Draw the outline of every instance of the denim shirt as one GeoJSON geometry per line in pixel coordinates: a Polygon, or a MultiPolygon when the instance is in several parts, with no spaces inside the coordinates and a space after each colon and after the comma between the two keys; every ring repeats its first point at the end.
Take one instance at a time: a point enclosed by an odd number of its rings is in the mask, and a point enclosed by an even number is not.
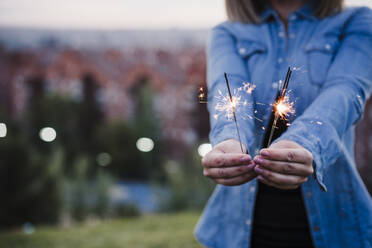
{"type": "MultiPolygon", "coordinates": [[[[223,73],[228,73],[231,87],[236,92],[243,82],[254,83],[256,87],[251,94],[240,94],[241,100],[249,103],[237,110],[238,122],[243,142],[252,156],[258,154],[269,118],[273,102],[289,65],[294,70],[289,86],[291,100],[294,101],[295,115],[288,117],[291,124],[288,129],[278,140],[291,140],[301,145],[312,153],[314,160],[314,174],[300,187],[306,208],[313,240],[315,247],[353,248],[372,247],[372,201],[356,169],[354,158],[354,126],[362,117],[365,103],[371,93],[372,87],[372,11],[367,8],[348,8],[337,14],[321,19],[312,15],[311,7],[306,6],[289,15],[288,33],[275,11],[269,8],[262,13],[262,22],[258,24],[245,24],[237,22],[225,22],[214,27],[211,32],[207,52],[207,72],[209,96],[208,102],[211,124],[210,140],[213,146],[226,139],[238,139],[234,122],[225,117],[214,118],[217,113],[216,107],[218,94],[227,94],[223,73]]],[[[257,178],[239,186],[230,186],[217,185],[206,206],[195,230],[196,239],[207,247],[237,248],[250,246],[250,239],[257,186],[257,178]]]]}

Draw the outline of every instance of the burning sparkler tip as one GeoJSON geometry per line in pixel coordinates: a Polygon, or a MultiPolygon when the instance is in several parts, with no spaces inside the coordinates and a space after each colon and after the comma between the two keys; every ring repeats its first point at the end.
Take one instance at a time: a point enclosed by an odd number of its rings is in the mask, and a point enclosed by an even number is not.
{"type": "Polygon", "coordinates": [[[207,95],[204,89],[204,87],[200,86],[199,88],[198,97],[199,103],[207,103],[207,95]]]}

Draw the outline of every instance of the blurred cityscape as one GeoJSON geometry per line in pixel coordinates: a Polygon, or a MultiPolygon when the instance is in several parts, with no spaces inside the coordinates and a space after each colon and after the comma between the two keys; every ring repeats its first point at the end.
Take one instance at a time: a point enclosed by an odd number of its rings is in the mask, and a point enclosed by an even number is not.
{"type": "Polygon", "coordinates": [[[204,43],[207,31],[183,31],[179,30],[159,31],[60,31],[44,30],[0,29],[0,132],[1,190],[7,200],[0,215],[1,227],[21,225],[25,223],[68,223],[92,217],[102,217],[125,216],[157,211],[170,211],[186,209],[202,209],[213,187],[212,183],[203,178],[197,149],[200,144],[208,142],[209,121],[205,105],[200,105],[196,97],[199,86],[205,86],[205,62],[204,43]]]}
{"type": "Polygon", "coordinates": [[[63,31],[19,29],[0,29],[1,61],[1,91],[0,99],[2,104],[13,117],[22,113],[27,109],[30,90],[30,85],[40,83],[45,94],[54,94],[67,96],[78,102],[82,101],[86,94],[91,94],[97,102],[105,120],[110,121],[117,119],[124,120],[133,119],[136,114],[136,107],[139,90],[148,86],[154,94],[154,109],[160,117],[164,137],[173,144],[170,148],[174,152],[180,149],[173,143],[184,144],[194,144],[198,139],[207,137],[208,131],[208,117],[203,118],[204,122],[200,123],[198,118],[206,113],[198,110],[200,106],[196,100],[196,91],[199,86],[205,86],[205,60],[204,45],[208,30],[186,31],[177,30],[161,31],[63,31]],[[87,92],[88,83],[94,85],[91,92],[87,92]]]}
{"type": "MultiPolygon", "coordinates": [[[[90,218],[122,217],[139,215],[150,212],[165,212],[192,209],[200,210],[204,205],[214,185],[201,174],[200,157],[208,148],[209,119],[205,104],[199,104],[196,97],[199,86],[205,86],[206,71],[205,43],[208,30],[148,30],[116,31],[56,30],[1,28],[0,33],[0,190],[4,202],[0,214],[0,227],[25,226],[41,223],[54,224],[58,223],[65,224],[90,218]]],[[[368,165],[372,158],[372,101],[369,100],[362,123],[358,124],[356,142],[356,155],[358,168],[371,193],[372,191],[372,168],[368,165]]]]}

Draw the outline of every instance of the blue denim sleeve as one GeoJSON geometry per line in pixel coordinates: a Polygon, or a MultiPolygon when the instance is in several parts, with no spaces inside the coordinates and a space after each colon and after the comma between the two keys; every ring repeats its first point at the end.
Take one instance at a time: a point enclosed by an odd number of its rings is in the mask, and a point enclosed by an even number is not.
{"type": "Polygon", "coordinates": [[[323,177],[327,167],[335,163],[344,148],[342,142],[343,135],[348,129],[362,118],[365,103],[371,93],[372,87],[372,11],[367,8],[362,8],[360,12],[352,18],[345,28],[344,36],[337,54],[328,72],[327,78],[323,86],[319,95],[300,117],[296,119],[288,129],[276,142],[280,140],[291,140],[301,145],[310,151],[313,155],[314,161],[313,165],[315,168],[314,177],[322,191],[327,191],[326,187],[323,182],[323,177]]]}
{"type": "MultiPolygon", "coordinates": [[[[249,79],[248,73],[243,59],[238,53],[236,46],[236,39],[225,26],[228,23],[223,23],[212,29],[209,38],[207,48],[207,71],[208,93],[208,109],[211,123],[210,140],[213,146],[227,139],[238,139],[237,131],[233,120],[227,118],[215,109],[218,99],[215,97],[220,94],[225,95],[229,95],[224,77],[224,71],[228,74],[229,81],[232,92],[240,87],[241,87],[243,82],[247,82],[249,79]],[[216,118],[217,114],[220,117],[216,118]]],[[[244,120],[240,117],[245,116],[253,116],[253,110],[249,108],[242,108],[237,115],[238,123],[242,141],[246,148],[250,147],[253,135],[254,122],[250,119],[244,120]]],[[[241,101],[246,101],[252,103],[251,95],[247,94],[240,94],[241,101]]]]}

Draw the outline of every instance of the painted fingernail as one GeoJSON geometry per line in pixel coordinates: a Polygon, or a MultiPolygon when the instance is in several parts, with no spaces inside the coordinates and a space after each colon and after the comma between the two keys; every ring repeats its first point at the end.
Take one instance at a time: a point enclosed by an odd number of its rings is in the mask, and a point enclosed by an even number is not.
{"type": "Polygon", "coordinates": [[[267,150],[263,150],[259,153],[263,156],[269,156],[269,154],[267,150]]]}
{"type": "Polygon", "coordinates": [[[255,160],[256,163],[261,164],[262,164],[264,160],[261,158],[257,157],[255,160]]]}
{"type": "Polygon", "coordinates": [[[250,156],[246,156],[242,158],[242,162],[245,163],[246,162],[250,162],[252,160],[250,156]]]}
{"type": "Polygon", "coordinates": [[[251,169],[255,167],[255,165],[256,164],[252,163],[247,166],[250,170],[251,169]]]}
{"type": "Polygon", "coordinates": [[[263,170],[261,168],[257,167],[256,166],[255,171],[259,173],[263,173],[263,170]]]}

